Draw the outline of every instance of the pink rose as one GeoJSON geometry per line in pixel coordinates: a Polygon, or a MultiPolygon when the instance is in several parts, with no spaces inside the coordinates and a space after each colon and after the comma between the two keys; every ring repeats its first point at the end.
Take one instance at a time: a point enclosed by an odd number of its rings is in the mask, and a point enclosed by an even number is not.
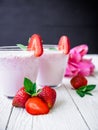
{"type": "Polygon", "coordinates": [[[67,66],[65,74],[65,76],[74,76],[78,74],[85,76],[89,76],[89,75],[93,74],[95,66],[94,65],[92,62],[92,59],[83,59],[83,57],[86,53],[87,55],[88,50],[88,46],[84,44],[82,45],[80,45],[75,47],[71,49],[69,53],[69,57],[67,66]]]}

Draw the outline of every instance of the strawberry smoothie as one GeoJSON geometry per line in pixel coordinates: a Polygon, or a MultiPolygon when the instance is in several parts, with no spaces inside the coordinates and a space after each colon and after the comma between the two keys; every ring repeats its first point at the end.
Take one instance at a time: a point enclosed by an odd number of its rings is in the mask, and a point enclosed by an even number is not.
{"type": "Polygon", "coordinates": [[[62,81],[64,74],[68,58],[68,55],[66,55],[61,51],[58,50],[56,45],[45,45],[44,47],[44,51],[42,56],[40,57],[39,62],[39,70],[37,80],[37,84],[40,86],[50,85],[51,86],[58,86],[62,81]]]}
{"type": "Polygon", "coordinates": [[[0,87],[1,87],[0,89],[4,95],[8,96],[9,97],[13,97],[19,89],[20,88],[23,86],[24,77],[26,77],[32,80],[32,82],[35,82],[36,80],[37,75],[38,71],[38,58],[35,57],[33,53],[35,52],[31,51],[23,51],[20,49],[17,48],[19,47],[9,46],[11,47],[6,48],[8,47],[0,47],[0,85],[1,83],[0,87]]]}

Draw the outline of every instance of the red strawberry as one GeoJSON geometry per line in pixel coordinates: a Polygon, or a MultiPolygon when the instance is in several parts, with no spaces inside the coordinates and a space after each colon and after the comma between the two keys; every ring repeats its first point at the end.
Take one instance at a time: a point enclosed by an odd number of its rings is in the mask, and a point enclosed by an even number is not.
{"type": "Polygon", "coordinates": [[[43,43],[41,36],[38,34],[33,34],[29,40],[27,48],[27,50],[31,51],[32,49],[34,51],[34,55],[37,57],[41,56],[43,54],[43,50],[42,41],[43,43]]]}
{"type": "Polygon", "coordinates": [[[30,95],[25,92],[25,88],[23,87],[21,88],[20,88],[13,99],[12,104],[12,105],[16,107],[20,107],[24,108],[25,106],[25,104],[28,99],[29,97],[30,99],[30,95]]]}
{"type": "Polygon", "coordinates": [[[38,97],[31,97],[33,98],[29,98],[26,103],[25,106],[26,110],[29,114],[36,115],[47,114],[49,111],[49,109],[47,105],[43,100],[38,97]]]}
{"type": "Polygon", "coordinates": [[[41,91],[38,95],[38,96],[44,100],[47,104],[49,108],[52,108],[55,102],[56,98],[56,93],[55,89],[54,89],[49,86],[44,86],[46,87],[43,87],[41,91]]]}
{"type": "Polygon", "coordinates": [[[74,76],[70,81],[71,85],[76,89],[80,88],[80,87],[88,85],[87,84],[87,80],[84,76],[80,75],[76,75],[78,76],[74,76]]]}
{"type": "Polygon", "coordinates": [[[68,54],[70,50],[70,41],[68,37],[64,35],[62,36],[61,36],[58,42],[58,48],[59,50],[63,50],[64,54],[68,54]]]}

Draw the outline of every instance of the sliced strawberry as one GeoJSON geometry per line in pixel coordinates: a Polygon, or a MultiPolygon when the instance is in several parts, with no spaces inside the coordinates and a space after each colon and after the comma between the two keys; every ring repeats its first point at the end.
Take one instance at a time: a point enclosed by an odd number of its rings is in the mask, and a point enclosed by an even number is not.
{"type": "Polygon", "coordinates": [[[47,105],[43,100],[38,97],[34,96],[36,97],[29,98],[26,103],[25,106],[26,110],[29,114],[36,115],[47,114],[49,111],[49,109],[47,105]]]}
{"type": "Polygon", "coordinates": [[[42,43],[43,43],[41,36],[38,34],[33,34],[29,40],[27,48],[27,50],[32,51],[33,50],[34,51],[34,55],[37,57],[41,56],[43,53],[43,47],[42,43]]]}
{"type": "Polygon", "coordinates": [[[25,88],[23,87],[19,89],[12,101],[12,105],[16,107],[20,107],[24,108],[25,106],[26,101],[31,97],[30,95],[25,92],[25,88]]]}
{"type": "Polygon", "coordinates": [[[63,50],[64,54],[68,54],[70,50],[70,41],[68,37],[64,35],[60,37],[58,44],[58,48],[59,50],[63,50]]]}

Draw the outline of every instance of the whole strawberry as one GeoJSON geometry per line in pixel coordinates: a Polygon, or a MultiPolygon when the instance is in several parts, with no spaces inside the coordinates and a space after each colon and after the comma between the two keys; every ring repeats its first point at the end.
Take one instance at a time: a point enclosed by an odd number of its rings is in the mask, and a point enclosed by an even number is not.
{"type": "Polygon", "coordinates": [[[78,75],[76,76],[74,76],[70,81],[71,85],[76,89],[80,88],[80,87],[88,85],[87,84],[87,80],[84,76],[78,75]]]}
{"type": "Polygon", "coordinates": [[[16,107],[20,107],[24,108],[25,106],[26,101],[30,98],[30,95],[29,94],[25,92],[25,88],[23,87],[21,88],[20,88],[13,99],[12,104],[12,105],[16,107]]]}
{"type": "Polygon", "coordinates": [[[47,104],[50,110],[51,107],[52,108],[56,100],[56,93],[55,89],[54,89],[49,86],[44,86],[41,91],[38,95],[38,96],[44,100],[47,104]]]}

